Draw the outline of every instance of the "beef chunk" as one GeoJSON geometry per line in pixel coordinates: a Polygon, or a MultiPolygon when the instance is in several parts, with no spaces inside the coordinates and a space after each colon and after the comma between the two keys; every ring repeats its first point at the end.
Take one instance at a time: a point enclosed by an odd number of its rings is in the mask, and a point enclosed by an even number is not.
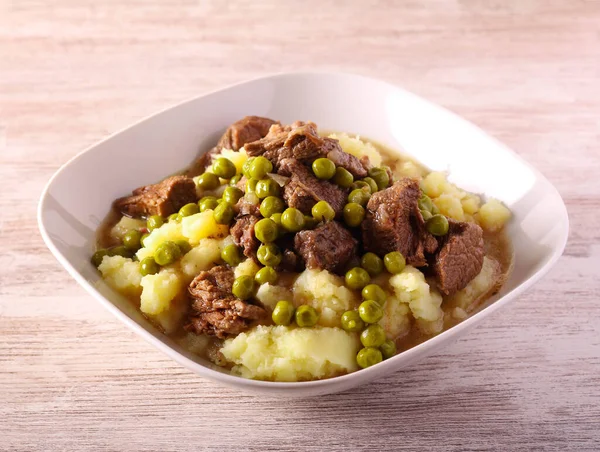
{"type": "Polygon", "coordinates": [[[183,176],[172,176],[159,183],[138,188],[133,191],[131,196],[127,196],[116,200],[114,204],[118,211],[125,215],[132,217],[141,217],[155,215],[159,215],[165,217],[176,212],[187,203],[196,202],[197,199],[195,185],[191,178],[183,176]]]}
{"type": "Polygon", "coordinates": [[[234,279],[233,271],[225,266],[217,266],[208,271],[203,271],[193,280],[188,289],[192,302],[192,313],[190,317],[190,323],[186,326],[187,330],[200,334],[214,335],[220,338],[224,338],[230,335],[235,335],[249,328],[252,321],[263,319],[266,315],[266,311],[261,307],[249,304],[233,296],[231,289],[234,279]]]}
{"type": "Polygon", "coordinates": [[[338,222],[332,221],[321,225],[313,230],[304,230],[296,234],[294,242],[295,249],[304,260],[308,268],[313,269],[324,269],[332,272],[339,273],[344,271],[348,262],[356,255],[357,241],[352,237],[351,233],[347,230],[338,222]]]}
{"type": "Polygon", "coordinates": [[[247,143],[253,142],[261,139],[267,135],[271,126],[278,123],[268,118],[253,116],[247,116],[242,119],[232,124],[226,131],[219,141],[216,147],[230,149],[237,151],[247,143]]]}
{"type": "Polygon", "coordinates": [[[190,175],[194,176],[203,172],[212,162],[212,157],[220,153],[223,148],[230,149],[237,151],[247,143],[259,140],[267,135],[270,127],[274,124],[278,124],[277,122],[268,118],[253,116],[247,116],[229,126],[218,142],[218,144],[210,150],[202,155],[193,163],[190,175]]]}
{"type": "Polygon", "coordinates": [[[484,256],[484,249],[483,230],[476,224],[449,220],[449,233],[441,239],[439,252],[435,255],[432,267],[439,290],[446,295],[450,295],[464,288],[474,278],[478,275],[482,268],[484,256]]]}
{"type": "Polygon", "coordinates": [[[327,181],[319,180],[301,163],[295,159],[284,159],[280,165],[280,174],[291,177],[284,189],[283,198],[289,206],[297,208],[306,214],[310,214],[312,208],[318,201],[323,200],[327,201],[335,211],[338,216],[341,214],[346,201],[346,191],[334,184],[327,181]]]}
{"type": "Polygon", "coordinates": [[[362,225],[364,247],[366,251],[371,251],[381,256],[392,251],[398,251],[402,253],[409,264],[417,267],[427,265],[425,253],[433,253],[437,248],[437,242],[433,236],[426,231],[423,218],[418,207],[418,201],[420,194],[418,181],[410,178],[403,178],[391,187],[373,194],[367,204],[366,215],[362,225]]]}
{"type": "Polygon", "coordinates": [[[311,122],[296,122],[290,126],[274,125],[263,139],[245,145],[246,152],[251,156],[262,155],[271,161],[277,170],[282,161],[289,158],[294,158],[305,163],[312,163],[316,158],[326,157],[330,159],[338,166],[344,167],[356,177],[366,177],[367,171],[364,164],[354,156],[341,150],[338,140],[320,137],[317,132],[317,126],[311,122]]]}
{"type": "Polygon", "coordinates": [[[235,205],[234,209],[238,215],[249,215],[260,216],[260,204],[251,202],[247,197],[243,196],[238,201],[235,205]]]}
{"type": "Polygon", "coordinates": [[[254,228],[259,219],[259,218],[253,215],[243,215],[237,218],[233,226],[231,227],[230,232],[234,240],[235,244],[242,247],[244,255],[256,260],[256,253],[260,244],[254,233],[254,228]]]}
{"type": "Polygon", "coordinates": [[[294,273],[303,271],[305,267],[302,259],[297,253],[290,249],[284,249],[282,255],[282,260],[279,266],[280,271],[294,272],[294,273]]]}

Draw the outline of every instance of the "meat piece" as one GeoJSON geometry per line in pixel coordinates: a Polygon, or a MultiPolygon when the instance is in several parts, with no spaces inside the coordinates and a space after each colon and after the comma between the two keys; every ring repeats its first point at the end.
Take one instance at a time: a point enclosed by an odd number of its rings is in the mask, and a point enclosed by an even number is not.
{"type": "Polygon", "coordinates": [[[305,166],[295,159],[284,159],[280,165],[280,174],[291,177],[284,189],[283,198],[289,206],[297,208],[306,214],[310,214],[312,208],[316,202],[323,200],[327,201],[335,211],[336,215],[340,216],[346,201],[346,191],[334,184],[327,181],[317,179],[305,166]]]}
{"type": "Polygon", "coordinates": [[[260,216],[260,202],[255,203],[249,200],[247,196],[242,196],[235,205],[234,209],[238,215],[249,215],[260,216]]]}
{"type": "Polygon", "coordinates": [[[212,163],[212,159],[216,154],[220,153],[223,148],[230,149],[237,151],[247,143],[259,140],[267,135],[270,127],[274,124],[279,123],[268,118],[253,116],[246,116],[228,127],[218,142],[217,145],[202,155],[193,163],[190,175],[193,176],[200,174],[212,163]]]}
{"type": "Polygon", "coordinates": [[[251,156],[262,155],[271,161],[277,170],[282,161],[288,158],[294,158],[308,164],[312,163],[315,159],[323,157],[329,158],[338,166],[344,167],[356,177],[361,178],[367,176],[367,170],[361,161],[353,155],[344,152],[341,148],[338,141],[334,139],[320,137],[317,132],[317,125],[311,122],[296,122],[290,126],[274,125],[263,139],[245,145],[246,152],[251,156]]]}
{"type": "Polygon", "coordinates": [[[347,230],[338,222],[333,221],[324,224],[313,230],[304,230],[296,234],[294,241],[294,245],[295,249],[304,260],[308,268],[313,269],[324,269],[332,272],[339,273],[343,272],[346,268],[348,262],[356,255],[357,245],[358,242],[352,237],[351,233],[347,230]]]}
{"type": "Polygon", "coordinates": [[[230,232],[236,245],[242,246],[244,255],[248,257],[256,260],[256,253],[260,244],[254,233],[254,228],[259,219],[259,218],[253,215],[243,215],[237,218],[233,226],[231,227],[230,232]]]}
{"type": "Polygon", "coordinates": [[[279,266],[280,271],[295,272],[293,273],[304,271],[304,264],[302,259],[297,253],[290,249],[284,249],[282,255],[282,260],[279,266]]]}
{"type": "Polygon", "coordinates": [[[484,257],[484,247],[483,232],[480,226],[474,223],[460,222],[449,220],[449,233],[441,239],[439,252],[435,256],[432,268],[439,290],[446,295],[450,295],[466,287],[469,282],[479,274],[482,268],[484,257]]]}
{"type": "Polygon", "coordinates": [[[253,142],[261,139],[267,135],[271,126],[278,123],[268,118],[253,116],[247,116],[229,126],[219,141],[216,147],[230,149],[237,151],[247,143],[253,142]]]}
{"type": "Polygon", "coordinates": [[[366,215],[362,225],[364,248],[381,256],[393,251],[400,251],[404,256],[408,264],[419,267],[427,265],[425,253],[434,253],[438,245],[436,239],[426,231],[423,218],[418,207],[418,200],[420,196],[419,184],[417,180],[409,178],[403,178],[392,186],[372,195],[367,205],[366,215]]]}
{"type": "Polygon", "coordinates": [[[154,215],[158,215],[165,217],[176,212],[186,204],[197,201],[195,184],[191,178],[184,176],[172,176],[159,183],[138,188],[133,191],[132,195],[117,199],[114,204],[118,211],[125,215],[136,218],[154,215]]]}
{"type": "Polygon", "coordinates": [[[235,297],[231,292],[234,276],[232,270],[224,266],[217,266],[208,271],[201,272],[190,284],[188,291],[192,299],[192,313],[190,317],[190,323],[186,326],[187,330],[200,334],[214,335],[221,338],[237,334],[249,328],[252,321],[263,319],[266,315],[266,311],[261,307],[249,304],[235,297]]]}

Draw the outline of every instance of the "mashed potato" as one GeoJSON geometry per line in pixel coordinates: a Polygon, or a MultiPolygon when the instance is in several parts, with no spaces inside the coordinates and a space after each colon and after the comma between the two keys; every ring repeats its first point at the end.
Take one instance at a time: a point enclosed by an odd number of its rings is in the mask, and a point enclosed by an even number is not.
{"type": "Polygon", "coordinates": [[[141,292],[141,284],[142,276],[139,270],[139,263],[127,258],[120,256],[105,256],[98,268],[107,284],[124,295],[138,296],[141,292]]]}
{"type": "Polygon", "coordinates": [[[368,156],[370,163],[374,166],[381,166],[382,162],[382,156],[372,144],[367,142],[363,142],[359,137],[351,137],[345,133],[334,134],[329,134],[329,138],[337,139],[343,151],[355,156],[355,157],[360,158],[364,156],[368,156]]]}
{"type": "Polygon", "coordinates": [[[391,277],[389,283],[393,288],[396,296],[402,303],[407,303],[413,316],[417,320],[417,324],[422,331],[428,334],[432,334],[440,331],[443,327],[443,317],[444,313],[441,308],[442,300],[442,296],[436,291],[429,286],[422,272],[411,266],[406,266],[404,270],[400,273],[391,277]]]}
{"type": "Polygon", "coordinates": [[[189,243],[193,246],[197,245],[203,238],[223,238],[229,234],[229,227],[226,225],[218,224],[215,220],[213,214],[213,210],[210,209],[203,212],[188,216],[183,218],[181,222],[181,231],[184,237],[189,240],[189,243]]]}
{"type": "Polygon", "coordinates": [[[155,316],[170,308],[172,300],[176,298],[184,286],[184,282],[176,270],[171,268],[162,268],[158,274],[144,276],[141,281],[142,291],[140,299],[140,310],[144,313],[150,316],[155,316]]]}
{"type": "Polygon", "coordinates": [[[110,232],[110,236],[115,240],[122,241],[124,235],[128,232],[135,229],[139,230],[140,229],[146,226],[146,221],[138,219],[134,219],[129,217],[123,216],[115,226],[113,226],[110,232]]]}
{"type": "Polygon", "coordinates": [[[510,218],[511,214],[510,210],[497,200],[491,199],[480,208],[477,218],[481,226],[488,231],[496,231],[502,228],[510,218]]]}
{"type": "Polygon", "coordinates": [[[221,249],[223,241],[216,239],[201,239],[196,247],[193,248],[181,258],[180,266],[187,282],[191,281],[192,279],[202,271],[208,270],[221,260],[221,249]]]}
{"type": "Polygon", "coordinates": [[[293,291],[296,296],[294,301],[296,305],[303,304],[307,304],[312,306],[320,313],[319,324],[325,326],[340,326],[340,320],[341,316],[344,312],[355,308],[359,301],[356,295],[344,285],[344,281],[342,278],[332,274],[325,270],[312,270],[308,269],[300,274],[293,286],[293,291]]]}
{"type": "Polygon", "coordinates": [[[144,240],[144,247],[137,251],[136,256],[140,261],[147,257],[153,256],[156,250],[163,242],[181,240],[186,239],[182,232],[182,224],[177,222],[169,222],[164,224],[160,227],[153,230],[144,240]]]}
{"type": "Polygon", "coordinates": [[[234,364],[232,372],[246,378],[277,381],[299,381],[326,378],[357,370],[356,355],[361,346],[357,336],[338,328],[296,328],[281,326],[259,326],[247,332],[225,341],[221,352],[226,359],[234,364]]]}
{"type": "Polygon", "coordinates": [[[396,296],[389,295],[384,306],[384,315],[379,323],[385,330],[387,338],[394,340],[403,336],[409,333],[412,325],[412,318],[410,309],[408,304],[402,301],[396,296]]]}
{"type": "Polygon", "coordinates": [[[285,287],[281,286],[273,285],[267,283],[260,285],[257,291],[256,297],[267,310],[272,311],[277,303],[278,302],[283,300],[292,302],[294,298],[293,294],[291,290],[285,287]]]}
{"type": "Polygon", "coordinates": [[[254,277],[256,273],[262,268],[252,259],[248,258],[235,267],[234,274],[235,278],[245,275],[254,277]]]}

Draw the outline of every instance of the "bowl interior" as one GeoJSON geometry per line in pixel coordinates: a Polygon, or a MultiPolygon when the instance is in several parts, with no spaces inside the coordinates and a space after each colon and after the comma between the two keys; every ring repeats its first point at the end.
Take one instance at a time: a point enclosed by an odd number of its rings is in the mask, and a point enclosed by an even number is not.
{"type": "Polygon", "coordinates": [[[187,166],[199,155],[212,147],[227,125],[246,115],[267,116],[285,123],[300,119],[315,121],[321,128],[359,134],[411,155],[431,169],[449,171],[451,181],[468,190],[498,199],[506,203],[515,215],[508,228],[515,250],[515,268],[500,293],[488,301],[480,314],[506,295],[531,283],[559,257],[564,247],[568,230],[568,218],[561,197],[547,180],[510,150],[463,119],[410,93],[387,83],[358,76],[334,74],[288,74],[248,82],[197,98],[152,116],[98,143],[73,159],[53,177],[42,197],[39,212],[40,227],[48,245],[60,261],[77,279],[112,311],[133,321],[144,330],[147,337],[153,336],[179,353],[180,358],[186,357],[206,366],[213,367],[205,361],[181,349],[158,331],[123,297],[116,293],[103,282],[90,262],[98,226],[107,213],[113,200],[130,192],[133,188],[156,181],[187,166]]]}

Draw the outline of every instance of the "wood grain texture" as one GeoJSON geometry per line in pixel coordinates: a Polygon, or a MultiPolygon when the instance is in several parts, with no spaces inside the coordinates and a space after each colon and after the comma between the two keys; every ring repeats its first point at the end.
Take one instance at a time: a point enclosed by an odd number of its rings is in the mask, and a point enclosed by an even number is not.
{"type": "Polygon", "coordinates": [[[600,229],[597,222],[600,203],[600,8],[599,0],[551,0],[313,1],[106,1],[56,0],[52,2],[0,0],[0,305],[0,451],[159,450],[163,451],[230,450],[426,450],[431,451],[502,450],[600,450],[600,229]],[[46,181],[58,167],[85,147],[140,118],[189,97],[248,78],[274,72],[311,69],[349,71],[379,77],[401,85],[468,118],[519,152],[557,186],[568,206],[572,228],[565,255],[544,281],[448,350],[381,381],[342,394],[297,401],[282,401],[242,394],[193,375],[139,339],[109,315],[68,276],[41,242],[35,219],[37,199],[46,181]]]}

